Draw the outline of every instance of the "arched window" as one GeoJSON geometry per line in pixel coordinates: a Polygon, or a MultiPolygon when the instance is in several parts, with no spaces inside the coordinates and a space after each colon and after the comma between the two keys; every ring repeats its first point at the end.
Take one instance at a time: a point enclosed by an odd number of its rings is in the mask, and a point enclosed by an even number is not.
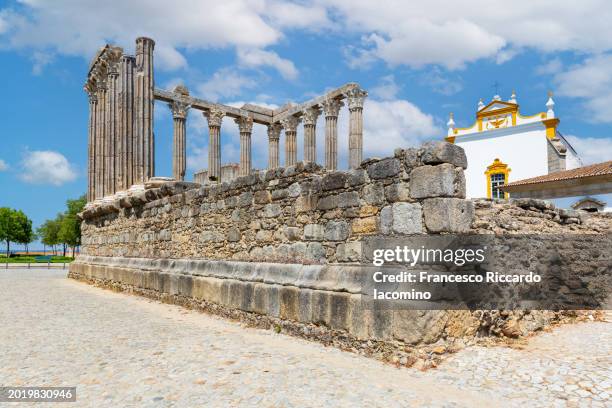
{"type": "Polygon", "coordinates": [[[499,187],[508,183],[510,169],[507,164],[503,163],[496,157],[491,165],[487,167],[485,173],[487,181],[487,198],[496,198],[494,199],[508,198],[510,194],[503,192],[499,187]]]}

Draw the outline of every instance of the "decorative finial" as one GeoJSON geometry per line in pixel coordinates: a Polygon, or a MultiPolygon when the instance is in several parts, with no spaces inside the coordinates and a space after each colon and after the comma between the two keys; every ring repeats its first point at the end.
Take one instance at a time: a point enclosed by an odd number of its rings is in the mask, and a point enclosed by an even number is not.
{"type": "Polygon", "coordinates": [[[478,111],[479,111],[485,107],[485,105],[482,98],[480,98],[478,104],[478,111]]]}
{"type": "Polygon", "coordinates": [[[548,100],[546,104],[547,110],[547,115],[546,113],[547,119],[550,119],[555,117],[555,116],[553,108],[554,108],[555,104],[554,100],[552,99],[553,93],[554,92],[550,91],[548,93],[548,100]]]}
{"type": "Polygon", "coordinates": [[[516,94],[515,90],[513,90],[510,98],[508,101],[510,103],[516,104],[517,102],[516,98],[516,94]]]}
{"type": "Polygon", "coordinates": [[[498,101],[502,100],[501,99],[501,98],[499,94],[495,94],[497,95],[494,95],[493,100],[498,101]]]}
{"type": "Polygon", "coordinates": [[[450,136],[453,134],[455,126],[454,118],[454,114],[451,112],[449,115],[449,119],[447,123],[448,131],[448,135],[450,136]]]}

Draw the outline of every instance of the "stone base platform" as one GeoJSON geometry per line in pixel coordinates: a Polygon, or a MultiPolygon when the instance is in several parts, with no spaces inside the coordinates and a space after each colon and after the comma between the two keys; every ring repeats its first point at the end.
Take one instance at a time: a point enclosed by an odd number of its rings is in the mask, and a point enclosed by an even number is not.
{"type": "Polygon", "coordinates": [[[363,308],[360,292],[361,274],[365,273],[365,268],[353,265],[312,265],[178,259],[158,259],[111,257],[98,257],[82,255],[70,265],[69,277],[102,287],[134,294],[195,309],[245,323],[249,326],[274,330],[388,361],[402,361],[404,365],[420,364],[433,365],[447,352],[453,352],[468,345],[524,335],[566,318],[558,312],[516,312],[445,310],[368,310],[363,308]]]}

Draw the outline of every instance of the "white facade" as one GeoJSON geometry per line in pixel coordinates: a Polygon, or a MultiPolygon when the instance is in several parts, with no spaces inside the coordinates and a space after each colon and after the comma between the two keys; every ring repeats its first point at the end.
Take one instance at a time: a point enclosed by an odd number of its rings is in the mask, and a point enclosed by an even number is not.
{"type": "Polygon", "coordinates": [[[448,135],[445,139],[464,148],[468,162],[466,173],[466,191],[468,198],[508,198],[508,195],[495,188],[496,184],[540,176],[551,172],[575,168],[582,165],[576,152],[567,141],[557,130],[559,119],[555,118],[553,109],[554,103],[550,96],[546,105],[548,111],[529,116],[522,116],[519,111],[519,106],[516,102],[516,97],[514,93],[508,102],[501,101],[498,95],[486,106],[481,101],[478,106],[476,122],[468,128],[456,128],[452,115],[448,123],[448,135]]]}

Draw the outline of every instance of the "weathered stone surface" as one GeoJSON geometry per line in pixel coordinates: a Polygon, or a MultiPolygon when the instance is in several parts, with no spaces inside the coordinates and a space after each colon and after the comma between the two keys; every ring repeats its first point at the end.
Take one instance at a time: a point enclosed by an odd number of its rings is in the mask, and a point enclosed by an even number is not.
{"type": "Polygon", "coordinates": [[[282,211],[280,205],[278,204],[267,204],[264,208],[263,215],[264,217],[269,218],[276,217],[280,215],[282,211]]]}
{"type": "Polygon", "coordinates": [[[271,202],[272,198],[271,193],[267,190],[263,190],[255,192],[254,196],[254,200],[255,204],[267,204],[271,202]]]}
{"type": "Polygon", "coordinates": [[[272,240],[273,238],[273,231],[267,230],[260,230],[258,231],[257,231],[255,239],[259,242],[267,242],[272,240]]]}
{"type": "Polygon", "coordinates": [[[324,233],[325,239],[332,241],[341,241],[347,239],[350,233],[349,224],[345,221],[330,221],[326,223],[324,233]]]}
{"type": "Polygon", "coordinates": [[[471,201],[453,198],[432,198],[424,201],[423,206],[423,212],[425,223],[428,231],[437,233],[442,232],[448,232],[459,233],[469,231],[474,217],[474,205],[471,201]]]}
{"type": "Polygon", "coordinates": [[[443,141],[432,141],[424,144],[422,147],[423,152],[421,156],[421,159],[424,164],[434,164],[449,163],[457,167],[460,167],[466,169],[468,164],[464,149],[454,144],[443,141]]]}
{"type": "Polygon", "coordinates": [[[253,193],[249,191],[250,192],[245,192],[241,194],[240,195],[238,199],[238,206],[242,207],[249,206],[252,204],[253,200],[253,193]]]}
{"type": "Polygon", "coordinates": [[[307,240],[319,241],[324,239],[324,226],[319,224],[307,224],[304,228],[304,239],[307,240]]]}
{"type": "Polygon", "coordinates": [[[302,189],[299,182],[294,182],[296,183],[291,184],[288,189],[288,196],[291,197],[295,197],[299,196],[302,191],[302,189]]]}
{"type": "Polygon", "coordinates": [[[231,228],[228,232],[227,240],[230,242],[235,242],[240,241],[241,237],[241,233],[239,229],[237,228],[231,228]]]}
{"type": "Polygon", "coordinates": [[[355,234],[372,234],[378,232],[377,217],[373,216],[365,218],[358,218],[352,221],[352,232],[355,234]]]}
{"type": "Polygon", "coordinates": [[[329,210],[337,207],[338,205],[338,196],[336,195],[328,195],[330,196],[323,197],[318,200],[317,208],[321,210],[329,210]]]}
{"type": "Polygon", "coordinates": [[[337,172],[331,172],[327,174],[323,177],[321,187],[324,191],[340,189],[344,187],[348,177],[347,173],[343,172],[335,171],[337,172]]]}
{"type": "Polygon", "coordinates": [[[395,233],[400,234],[408,234],[423,233],[422,214],[421,205],[417,203],[396,203],[382,209],[381,216],[381,231],[385,234],[395,233]]]}
{"type": "Polygon", "coordinates": [[[384,193],[384,187],[381,183],[377,183],[369,184],[364,187],[363,194],[363,198],[366,203],[369,204],[375,205],[384,203],[385,196],[384,193]]]}
{"type": "Polygon", "coordinates": [[[359,197],[359,193],[355,191],[345,192],[338,195],[337,203],[338,207],[342,208],[349,207],[354,207],[359,205],[360,198],[359,197]]]}
{"type": "Polygon", "coordinates": [[[395,183],[390,185],[385,188],[385,196],[389,202],[406,201],[410,199],[410,191],[409,184],[405,182],[401,182],[399,183],[395,183]]]}
{"type": "Polygon", "coordinates": [[[357,262],[361,261],[362,255],[362,242],[358,241],[339,244],[336,250],[336,256],[339,262],[357,262]]]}
{"type": "Polygon", "coordinates": [[[462,169],[457,168],[450,164],[446,163],[435,166],[426,165],[413,169],[410,175],[410,193],[411,197],[416,199],[433,197],[457,197],[461,198],[465,197],[465,177],[462,169]]]}
{"type": "Polygon", "coordinates": [[[308,260],[315,261],[319,263],[325,260],[326,254],[325,248],[323,246],[320,242],[309,242],[306,248],[305,257],[308,260]]]}
{"type": "Polygon", "coordinates": [[[400,172],[400,160],[393,158],[387,158],[374,163],[367,166],[367,170],[368,174],[371,179],[380,179],[392,177],[396,175],[400,172]]]}

